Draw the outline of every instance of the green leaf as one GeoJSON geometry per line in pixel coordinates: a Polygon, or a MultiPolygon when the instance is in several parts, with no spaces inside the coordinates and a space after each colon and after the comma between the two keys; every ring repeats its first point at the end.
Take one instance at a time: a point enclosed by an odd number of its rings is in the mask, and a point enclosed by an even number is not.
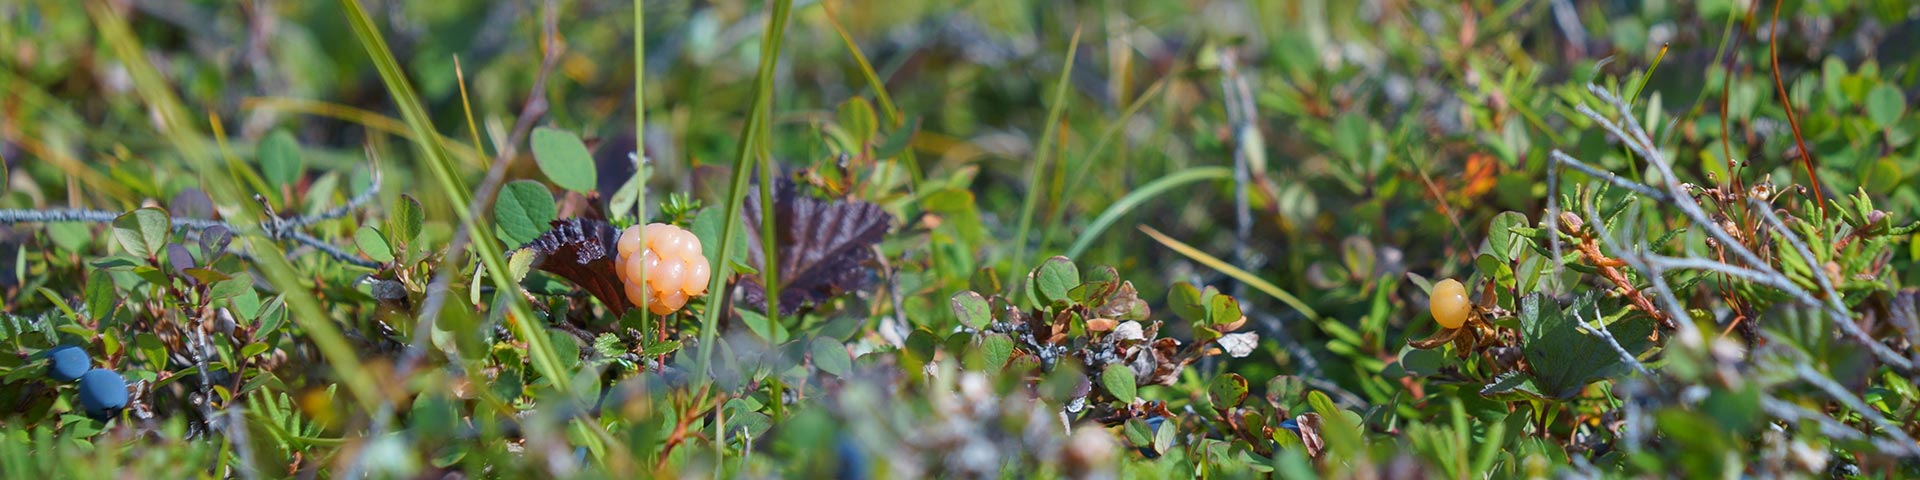
{"type": "Polygon", "coordinates": [[[963,291],[954,295],[950,301],[953,311],[962,324],[977,330],[986,328],[992,320],[989,309],[988,303],[980,294],[970,291],[963,291]]]}
{"type": "Polygon", "coordinates": [[[355,242],[359,249],[374,261],[382,263],[390,262],[394,259],[392,247],[388,243],[384,236],[377,228],[364,226],[355,232],[354,237],[355,242]]]}
{"type": "Polygon", "coordinates": [[[1870,90],[1866,99],[1865,107],[1868,118],[1877,126],[1881,128],[1887,128],[1896,124],[1904,113],[1906,106],[1904,96],[1899,89],[1889,84],[1883,83],[1870,90]]]}
{"type": "Polygon", "coordinates": [[[1215,378],[1208,387],[1209,399],[1217,409],[1225,410],[1238,406],[1248,394],[1248,381],[1237,373],[1227,373],[1215,378]]]}
{"type": "Polygon", "coordinates": [[[171,229],[171,221],[167,212],[158,208],[146,207],[129,212],[118,217],[112,223],[115,238],[129,254],[153,258],[166,245],[171,229]]]}
{"type": "Polygon", "coordinates": [[[827,337],[817,337],[812,340],[810,348],[814,365],[822,371],[843,378],[851,371],[852,361],[844,345],[838,341],[827,337]]]}
{"type": "Polygon", "coordinates": [[[509,183],[502,188],[494,206],[494,213],[503,240],[515,247],[526,244],[547,230],[551,221],[555,219],[557,210],[551,192],[544,186],[531,180],[522,180],[509,183]]]}
{"type": "Polygon", "coordinates": [[[547,127],[541,127],[534,130],[531,136],[531,143],[536,162],[543,173],[556,185],[575,192],[588,193],[596,189],[597,173],[590,153],[580,139],[571,132],[547,127]]]}
{"type": "Polygon", "coordinates": [[[1014,342],[1004,334],[991,334],[981,337],[980,350],[984,364],[989,370],[997,370],[1006,364],[1011,357],[1014,349],[1014,342]]]}
{"type": "Polygon", "coordinates": [[[276,189],[298,182],[304,170],[300,147],[292,133],[284,129],[276,129],[261,140],[258,149],[258,157],[261,168],[261,173],[268,185],[276,189]]]}
{"type": "Polygon", "coordinates": [[[1035,269],[1032,275],[1036,291],[1039,295],[1039,300],[1043,303],[1050,303],[1057,300],[1067,300],[1069,290],[1081,283],[1078,270],[1071,260],[1063,256],[1055,256],[1044,261],[1041,266],[1035,269]]]}
{"type": "Polygon", "coordinates": [[[648,343],[638,354],[642,356],[655,356],[664,355],[675,351],[679,349],[681,345],[678,340],[670,340],[662,342],[648,343]]]}
{"type": "Polygon", "coordinates": [[[1120,363],[1109,364],[1102,373],[1101,378],[1102,385],[1108,393],[1120,401],[1130,403],[1134,401],[1137,395],[1137,389],[1136,378],[1131,368],[1127,365],[1120,363]]]}
{"type": "Polygon", "coordinates": [[[522,249],[514,252],[509,258],[509,265],[508,263],[510,277],[516,282],[523,280],[530,270],[536,255],[534,251],[529,249],[522,249]]]}
{"type": "Polygon", "coordinates": [[[1131,445],[1138,447],[1150,447],[1153,440],[1154,433],[1151,427],[1140,417],[1137,416],[1128,420],[1125,424],[1124,431],[1124,435],[1131,445]]]}
{"type": "Polygon", "coordinates": [[[1209,301],[1208,316],[1210,325],[1218,325],[1231,323],[1239,320],[1243,315],[1242,310],[1237,300],[1227,294],[1216,295],[1209,301]]]}
{"type": "Polygon", "coordinates": [[[1543,398],[1529,376],[1516,371],[1507,373],[1495,378],[1493,382],[1484,386],[1479,393],[1484,396],[1493,397],[1508,394],[1524,394],[1543,398]]]}
{"type": "Polygon", "coordinates": [[[386,222],[386,228],[382,231],[388,234],[387,238],[389,245],[397,246],[405,244],[418,238],[422,229],[424,221],[424,211],[419,202],[409,195],[403,194],[400,199],[389,213],[386,222]]]}
{"type": "Polygon", "coordinates": [[[838,125],[852,135],[855,141],[866,143],[870,142],[876,133],[878,123],[872,106],[862,97],[852,97],[841,103],[838,109],[838,125]]]}
{"type": "Polygon", "coordinates": [[[117,301],[110,275],[105,270],[96,270],[89,277],[85,286],[84,294],[85,308],[87,312],[87,317],[97,323],[110,314],[116,305],[117,301]]]}
{"type": "Polygon", "coordinates": [[[1526,215],[1516,212],[1509,211],[1498,214],[1491,222],[1488,233],[1489,242],[1493,255],[1502,261],[1512,262],[1522,250],[1522,236],[1515,231],[1515,227],[1525,228],[1527,221],[1526,215]]]}
{"type": "Polygon", "coordinates": [[[259,342],[254,342],[243,347],[239,356],[242,359],[250,358],[270,350],[271,346],[265,343],[259,342]]]}
{"type": "Polygon", "coordinates": [[[1156,432],[1154,431],[1153,450],[1157,452],[1166,453],[1170,451],[1177,434],[1178,427],[1177,418],[1170,417],[1165,419],[1156,432]]]}
{"type": "Polygon", "coordinates": [[[1175,314],[1185,320],[1196,323],[1204,321],[1209,313],[1208,308],[1202,301],[1202,294],[1200,290],[1186,282],[1178,282],[1170,292],[1168,301],[1175,314]]]}
{"type": "Polygon", "coordinates": [[[253,279],[249,276],[244,276],[241,278],[232,278],[214,283],[210,289],[208,295],[209,298],[214,300],[226,298],[236,297],[243,294],[251,288],[253,279]]]}
{"type": "Polygon", "coordinates": [[[51,223],[45,225],[48,235],[56,246],[67,252],[80,253],[92,242],[93,234],[88,223],[71,222],[73,223],[51,223]]]}
{"type": "MultiPolygon", "coordinates": [[[[720,250],[720,240],[726,217],[726,211],[722,208],[709,207],[701,210],[695,217],[689,230],[697,237],[702,244],[702,251],[711,256],[720,250]]],[[[729,255],[733,263],[738,265],[747,263],[746,242],[745,229],[735,229],[732,243],[734,248],[730,249],[729,255]]],[[[709,257],[710,261],[714,261],[717,267],[719,259],[709,257]]],[[[734,273],[745,273],[736,268],[734,273]]]]}
{"type": "MultiPolygon", "coordinates": [[[[1594,294],[1589,293],[1578,298],[1569,311],[1563,311],[1558,304],[1540,294],[1528,295],[1522,300],[1519,316],[1523,353],[1533,371],[1533,383],[1544,396],[1555,398],[1568,398],[1577,394],[1589,382],[1621,373],[1628,367],[1621,361],[1617,352],[1600,337],[1583,330],[1572,312],[1581,312],[1596,326],[1603,322],[1593,318],[1597,313],[1594,294]]],[[[1651,347],[1652,321],[1641,315],[1634,315],[1607,326],[1614,338],[1630,353],[1636,355],[1651,347]]]]}

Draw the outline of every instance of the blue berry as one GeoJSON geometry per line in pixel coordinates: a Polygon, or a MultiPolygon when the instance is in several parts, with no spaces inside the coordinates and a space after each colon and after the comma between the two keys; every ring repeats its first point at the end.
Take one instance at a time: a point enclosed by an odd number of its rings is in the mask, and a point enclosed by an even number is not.
{"type": "Polygon", "coordinates": [[[125,379],[113,370],[93,369],[81,376],[78,391],[79,402],[89,417],[101,420],[109,418],[127,405],[129,399],[125,379]]]}
{"type": "Polygon", "coordinates": [[[838,462],[838,468],[835,478],[841,480],[864,480],[868,478],[867,473],[868,462],[865,454],[857,443],[849,435],[842,433],[836,441],[835,451],[838,462]]]}
{"type": "Polygon", "coordinates": [[[72,345],[62,345],[45,351],[48,361],[47,375],[54,380],[62,383],[71,382],[79,378],[92,367],[89,355],[80,347],[72,345]]]}
{"type": "Polygon", "coordinates": [[[1278,423],[1278,427],[1291,431],[1296,434],[1300,434],[1300,429],[1295,419],[1285,419],[1278,423]]]}

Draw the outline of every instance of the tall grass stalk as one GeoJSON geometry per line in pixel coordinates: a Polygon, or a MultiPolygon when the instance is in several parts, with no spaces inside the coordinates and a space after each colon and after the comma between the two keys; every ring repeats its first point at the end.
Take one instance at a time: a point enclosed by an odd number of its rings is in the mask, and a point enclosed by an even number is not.
{"type": "MultiPolygon", "coordinates": [[[[453,206],[470,205],[472,193],[455,171],[442,136],[435,131],[423,103],[402,70],[383,37],[358,0],[340,0],[354,34],[364,46],[422,151],[442,193],[453,206]]],[[[508,273],[500,244],[493,240],[493,231],[485,219],[463,208],[454,208],[456,215],[472,239],[472,246],[499,295],[507,295],[508,323],[517,336],[527,344],[528,354],[536,370],[561,392],[571,392],[571,379],[557,355],[548,343],[549,339],[538,317],[532,314],[520,296],[512,294],[520,288],[508,273]]]]}

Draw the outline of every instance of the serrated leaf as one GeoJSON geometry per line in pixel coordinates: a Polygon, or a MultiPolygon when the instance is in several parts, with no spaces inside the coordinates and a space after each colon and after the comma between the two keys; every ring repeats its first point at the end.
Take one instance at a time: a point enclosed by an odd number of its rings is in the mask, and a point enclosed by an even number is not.
{"type": "Polygon", "coordinates": [[[1136,378],[1131,368],[1125,364],[1115,363],[1107,366],[1101,375],[1101,382],[1106,391],[1116,399],[1122,402],[1132,403],[1137,396],[1137,387],[1136,378]]]}
{"type": "MultiPolygon", "coordinates": [[[[754,270],[765,271],[769,268],[780,277],[781,287],[778,304],[782,314],[789,314],[808,304],[818,305],[841,295],[866,288],[874,278],[871,266],[876,259],[875,247],[891,227],[893,218],[884,208],[868,202],[845,200],[824,200],[802,194],[792,182],[785,180],[775,183],[773,213],[776,232],[760,232],[763,215],[758,189],[748,193],[743,211],[745,243],[743,250],[754,270]],[[767,266],[762,237],[769,233],[776,239],[778,266],[767,266]]],[[[742,304],[764,311],[767,304],[765,288],[758,276],[749,276],[738,283],[742,304]]]]}
{"type": "Polygon", "coordinates": [[[514,252],[509,259],[509,273],[516,283],[524,279],[531,269],[531,266],[537,256],[535,251],[528,249],[523,249],[514,252]]]}
{"type": "Polygon", "coordinates": [[[597,172],[591,154],[580,139],[571,132],[547,127],[540,127],[533,131],[530,141],[536,162],[541,170],[555,185],[568,190],[585,194],[594,190],[597,182],[597,172]]]}
{"type": "Polygon", "coordinates": [[[1057,300],[1067,300],[1070,290],[1081,283],[1078,270],[1071,260],[1063,256],[1056,256],[1047,259],[1037,268],[1032,273],[1035,291],[1039,296],[1039,300],[1043,303],[1050,303],[1057,300]]]}
{"type": "MultiPolygon", "coordinates": [[[[1567,398],[1577,394],[1588,382],[1621,373],[1625,367],[1617,352],[1600,337],[1582,329],[1574,316],[1540,293],[1523,297],[1518,318],[1523,341],[1522,352],[1533,372],[1533,383],[1544,397],[1567,398]]],[[[1652,321],[1641,315],[1633,315],[1606,327],[1615,339],[1630,353],[1637,355],[1651,346],[1652,321]]],[[[1571,308],[1589,318],[1590,323],[1599,325],[1601,320],[1590,318],[1596,315],[1594,295],[1588,294],[1579,298],[1571,308]]]]}
{"type": "Polygon", "coordinates": [[[851,370],[852,365],[850,357],[844,345],[838,341],[827,337],[817,337],[812,340],[810,348],[812,359],[815,366],[824,372],[844,378],[851,370]]]}
{"type": "Polygon", "coordinates": [[[979,294],[971,291],[961,291],[953,296],[950,301],[952,309],[961,323],[976,330],[983,329],[993,321],[989,311],[988,301],[979,294]]]}
{"type": "Polygon", "coordinates": [[[508,183],[501,190],[494,206],[494,214],[503,240],[515,247],[526,244],[541,235],[556,216],[556,207],[551,193],[545,186],[531,180],[521,180],[508,183]]]}
{"type": "MultiPolygon", "coordinates": [[[[612,225],[600,220],[574,218],[552,223],[553,227],[526,245],[524,249],[537,252],[533,267],[565,279],[585,290],[610,308],[617,315],[623,314],[632,307],[616,274],[616,246],[619,233],[612,225]]],[[[477,296],[479,276],[475,276],[473,293],[477,296]]]]}
{"type": "Polygon", "coordinates": [[[131,211],[116,218],[112,223],[115,240],[130,254],[154,259],[166,245],[171,229],[171,221],[167,212],[153,207],[146,207],[131,211]]]}
{"type": "Polygon", "coordinates": [[[671,353],[679,349],[681,345],[678,340],[668,340],[668,341],[649,343],[638,354],[642,356],[657,356],[671,353]]]}
{"type": "Polygon", "coordinates": [[[385,236],[377,228],[364,226],[355,231],[354,237],[355,243],[362,253],[366,254],[368,258],[376,262],[383,263],[391,262],[394,258],[392,247],[388,243],[385,236]]]}
{"type": "Polygon", "coordinates": [[[1484,386],[1479,393],[1484,396],[1496,396],[1506,394],[1520,393],[1543,398],[1528,376],[1516,371],[1503,374],[1495,378],[1493,382],[1484,386]]]}
{"type": "Polygon", "coordinates": [[[1215,377],[1208,388],[1209,399],[1216,409],[1224,410],[1236,407],[1244,400],[1248,393],[1248,381],[1237,373],[1228,373],[1215,377]]]}
{"type": "Polygon", "coordinates": [[[291,132],[284,129],[276,129],[268,134],[259,144],[258,153],[262,176],[269,186],[276,189],[296,183],[301,177],[304,168],[299,144],[291,132]]]}
{"type": "Polygon", "coordinates": [[[600,356],[606,358],[613,358],[621,356],[625,353],[625,346],[621,341],[619,337],[610,333],[603,333],[596,337],[593,344],[594,351],[600,356]]]}

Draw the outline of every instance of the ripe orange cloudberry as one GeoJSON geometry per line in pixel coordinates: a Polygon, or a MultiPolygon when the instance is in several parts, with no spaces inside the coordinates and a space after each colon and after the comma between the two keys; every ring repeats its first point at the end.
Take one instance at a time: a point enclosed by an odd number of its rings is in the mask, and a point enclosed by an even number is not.
{"type": "Polygon", "coordinates": [[[703,254],[700,240],[687,230],[667,224],[653,223],[643,226],[632,226],[622,232],[617,244],[618,258],[616,272],[623,283],[628,300],[637,305],[645,305],[653,314],[664,315],[679,310],[691,298],[706,294],[711,275],[709,262],[703,254]],[[642,232],[646,245],[642,245],[642,232]]]}
{"type": "Polygon", "coordinates": [[[1452,329],[1461,327],[1466,321],[1472,309],[1467,293],[1462,283],[1453,279],[1445,279],[1433,284],[1430,294],[1430,310],[1437,323],[1445,328],[1452,329]]]}

